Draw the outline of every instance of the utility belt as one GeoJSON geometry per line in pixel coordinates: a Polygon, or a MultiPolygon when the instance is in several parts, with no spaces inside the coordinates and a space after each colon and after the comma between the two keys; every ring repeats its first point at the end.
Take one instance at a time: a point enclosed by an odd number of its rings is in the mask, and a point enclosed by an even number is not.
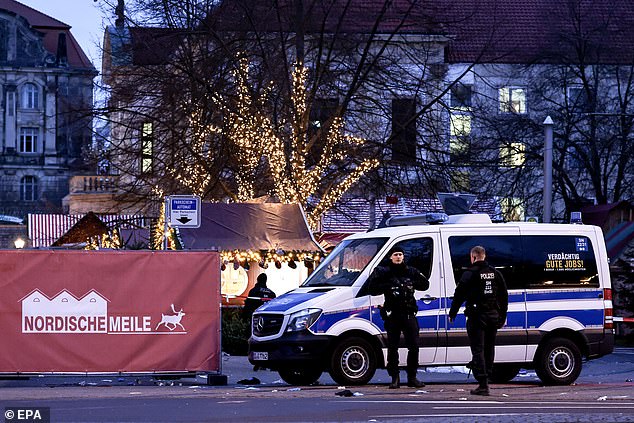
{"type": "Polygon", "coordinates": [[[416,317],[416,312],[411,312],[393,311],[389,311],[384,307],[379,307],[379,311],[380,315],[384,321],[391,319],[407,319],[416,317]]]}

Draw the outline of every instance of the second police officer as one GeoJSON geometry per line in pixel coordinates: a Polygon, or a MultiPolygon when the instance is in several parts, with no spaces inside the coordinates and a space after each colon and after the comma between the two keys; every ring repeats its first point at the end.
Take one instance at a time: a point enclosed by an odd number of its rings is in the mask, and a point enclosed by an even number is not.
{"type": "Polygon", "coordinates": [[[508,305],[508,291],[502,274],[485,261],[486,252],[483,246],[474,246],[470,252],[471,266],[463,274],[456,287],[452,304],[449,313],[449,321],[453,322],[462,304],[466,302],[465,313],[467,320],[466,326],[472,354],[472,368],[474,376],[479,383],[477,388],[469,392],[474,395],[489,395],[488,381],[491,377],[495,351],[495,338],[498,329],[502,328],[506,320],[508,305]]]}

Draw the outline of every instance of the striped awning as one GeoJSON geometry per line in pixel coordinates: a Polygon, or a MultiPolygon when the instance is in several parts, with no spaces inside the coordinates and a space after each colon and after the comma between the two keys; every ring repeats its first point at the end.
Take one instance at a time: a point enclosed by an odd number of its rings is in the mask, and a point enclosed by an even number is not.
{"type": "MultiPolygon", "coordinates": [[[[73,227],[85,214],[70,215],[58,214],[27,214],[28,235],[33,248],[44,247],[49,247],[73,227]]],[[[99,219],[106,224],[109,228],[130,229],[146,227],[149,223],[149,219],[142,216],[132,215],[98,214],[99,219]]]]}

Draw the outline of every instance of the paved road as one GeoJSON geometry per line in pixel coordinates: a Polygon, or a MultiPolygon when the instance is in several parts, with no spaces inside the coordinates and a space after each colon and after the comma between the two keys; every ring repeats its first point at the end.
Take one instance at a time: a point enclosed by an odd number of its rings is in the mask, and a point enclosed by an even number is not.
{"type": "Polygon", "coordinates": [[[0,407],[50,407],[52,422],[217,422],[305,422],[342,421],[350,422],[435,421],[470,422],[486,421],[519,422],[634,422],[634,349],[621,349],[609,356],[585,363],[583,371],[576,385],[563,387],[542,387],[533,373],[526,371],[509,384],[496,385],[489,398],[474,397],[468,394],[474,382],[458,369],[440,369],[421,371],[419,376],[428,383],[424,389],[404,388],[397,390],[387,390],[388,377],[385,371],[379,371],[369,386],[347,387],[353,395],[349,397],[336,396],[343,390],[326,375],[321,377],[319,385],[299,388],[286,385],[275,372],[265,371],[254,372],[245,357],[224,357],[223,372],[229,379],[228,386],[209,386],[202,384],[203,378],[164,382],[148,377],[42,377],[24,381],[0,381],[0,407]],[[256,376],[262,383],[253,386],[243,385],[237,382],[256,376]]]}

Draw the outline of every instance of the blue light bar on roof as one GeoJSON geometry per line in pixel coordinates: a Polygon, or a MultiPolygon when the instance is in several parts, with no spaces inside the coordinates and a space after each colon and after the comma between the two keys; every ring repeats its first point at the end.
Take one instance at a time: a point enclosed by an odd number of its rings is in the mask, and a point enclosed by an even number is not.
{"type": "Polygon", "coordinates": [[[426,213],[424,214],[413,215],[405,216],[395,216],[387,218],[385,222],[385,227],[401,226],[418,225],[433,224],[438,224],[443,223],[448,220],[448,215],[444,213],[426,213]]]}

